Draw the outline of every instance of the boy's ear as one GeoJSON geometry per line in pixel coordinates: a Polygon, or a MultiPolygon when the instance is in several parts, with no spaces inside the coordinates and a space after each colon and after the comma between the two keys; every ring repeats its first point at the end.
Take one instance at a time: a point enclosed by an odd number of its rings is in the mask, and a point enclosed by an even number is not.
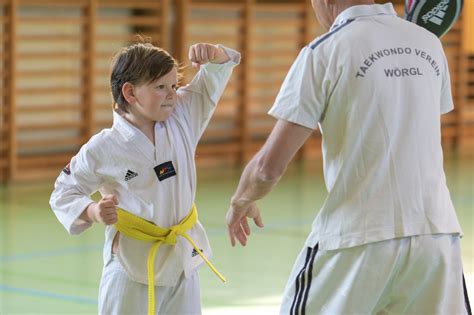
{"type": "Polygon", "coordinates": [[[127,102],[127,103],[131,105],[135,104],[137,100],[136,100],[134,87],[131,83],[127,82],[126,83],[122,85],[122,92],[123,96],[127,102]]]}

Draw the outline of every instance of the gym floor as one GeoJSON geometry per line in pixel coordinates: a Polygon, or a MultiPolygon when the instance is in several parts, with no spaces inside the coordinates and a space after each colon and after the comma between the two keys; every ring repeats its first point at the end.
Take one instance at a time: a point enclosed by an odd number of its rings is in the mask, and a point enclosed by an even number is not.
{"type": "MultiPolygon", "coordinates": [[[[221,169],[199,168],[197,202],[200,219],[206,228],[214,251],[213,263],[228,279],[224,285],[205,265],[200,271],[203,309],[203,315],[226,314],[276,314],[282,292],[294,261],[310,230],[312,221],[324,200],[326,192],[323,180],[320,160],[303,164],[293,163],[276,189],[263,201],[259,203],[266,228],[258,231],[254,228],[247,247],[230,247],[224,220],[229,200],[238,182],[241,169],[221,169]]],[[[96,225],[79,236],[69,236],[50,210],[48,203],[54,181],[0,186],[0,314],[96,314],[98,286],[102,267],[103,226],[96,225]]],[[[448,184],[465,235],[462,241],[462,250],[465,275],[472,302],[474,298],[474,158],[463,158],[449,157],[444,161],[448,184]]]]}

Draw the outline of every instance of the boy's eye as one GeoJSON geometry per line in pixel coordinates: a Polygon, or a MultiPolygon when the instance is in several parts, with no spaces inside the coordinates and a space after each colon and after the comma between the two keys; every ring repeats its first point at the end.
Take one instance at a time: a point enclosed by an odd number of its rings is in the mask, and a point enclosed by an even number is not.
{"type": "MultiPolygon", "coordinates": [[[[158,85],[157,84],[156,89],[162,90],[165,90],[166,89],[166,85],[158,85]]],[[[178,86],[177,88],[177,84],[175,84],[171,86],[171,89],[176,90],[177,90],[178,86]]]]}

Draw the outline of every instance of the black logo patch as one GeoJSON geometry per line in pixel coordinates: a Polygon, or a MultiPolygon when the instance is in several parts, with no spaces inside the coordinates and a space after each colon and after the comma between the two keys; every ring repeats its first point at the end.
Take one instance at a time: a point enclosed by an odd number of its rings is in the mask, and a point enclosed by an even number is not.
{"type": "Polygon", "coordinates": [[[127,181],[139,175],[137,174],[139,173],[134,172],[130,170],[128,170],[125,176],[125,181],[127,181]]]}
{"type": "Polygon", "coordinates": [[[159,165],[154,168],[156,174],[159,180],[159,181],[163,181],[163,180],[176,175],[176,172],[174,167],[171,161],[169,161],[159,165]]]}
{"type": "MultiPolygon", "coordinates": [[[[200,254],[196,251],[197,250],[193,248],[192,253],[192,257],[194,257],[200,254]]],[[[201,253],[203,252],[203,249],[200,249],[201,253]]]]}
{"type": "Polygon", "coordinates": [[[63,172],[68,175],[72,174],[71,173],[70,168],[70,163],[69,163],[63,168],[63,172]]]}

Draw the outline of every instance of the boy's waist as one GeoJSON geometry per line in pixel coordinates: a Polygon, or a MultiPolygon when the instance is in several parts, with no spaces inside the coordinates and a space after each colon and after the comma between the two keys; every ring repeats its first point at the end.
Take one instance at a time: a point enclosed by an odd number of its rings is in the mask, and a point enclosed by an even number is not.
{"type": "MultiPolygon", "coordinates": [[[[201,265],[203,261],[186,239],[178,237],[175,245],[162,244],[156,256],[155,267],[155,285],[164,286],[174,286],[182,273],[184,272],[187,277],[195,272],[196,269],[201,265]]],[[[111,261],[112,251],[116,253],[117,258],[127,273],[130,279],[139,283],[148,284],[147,265],[148,254],[152,244],[134,239],[122,234],[118,237],[119,241],[115,251],[112,250],[113,240],[118,231],[114,226],[107,226],[103,253],[104,265],[107,265],[111,261]]],[[[207,235],[201,223],[198,221],[188,232],[204,255],[208,258],[212,257],[212,252],[207,235]]]]}

